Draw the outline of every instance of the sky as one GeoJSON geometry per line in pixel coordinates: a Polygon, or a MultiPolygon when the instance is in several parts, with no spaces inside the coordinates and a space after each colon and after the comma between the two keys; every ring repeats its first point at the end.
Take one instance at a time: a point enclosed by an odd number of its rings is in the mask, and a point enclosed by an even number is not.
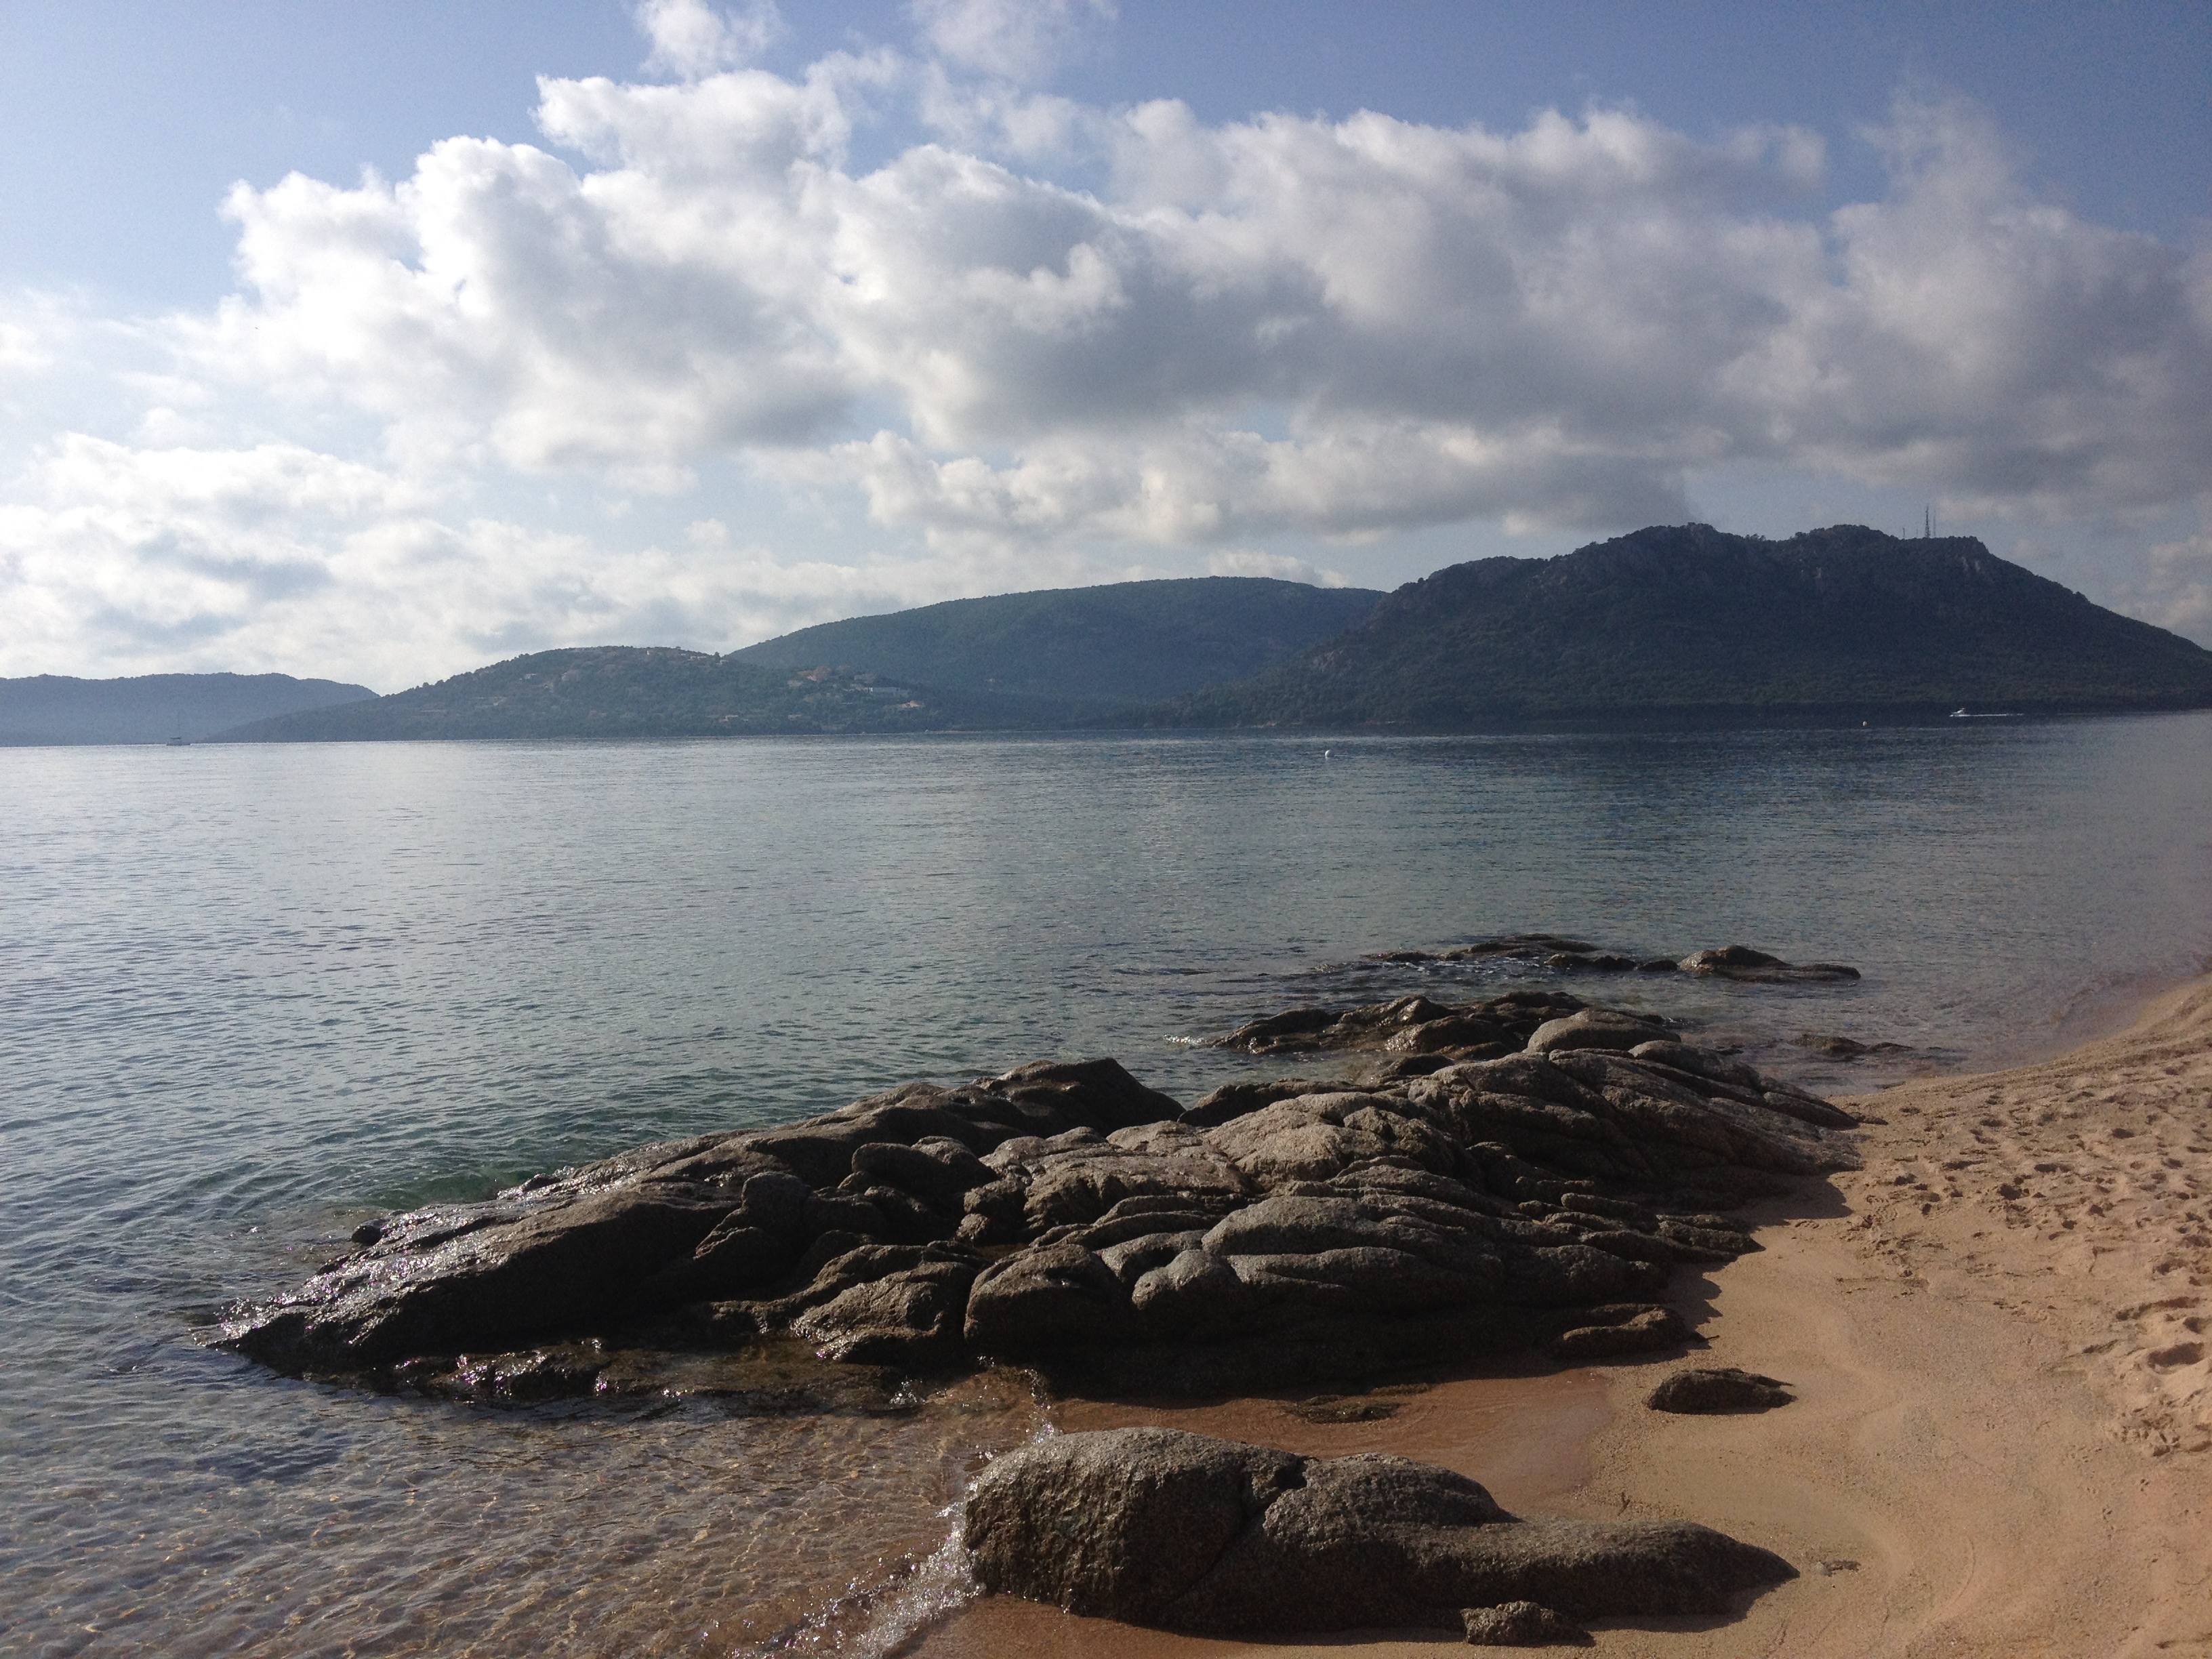
{"type": "Polygon", "coordinates": [[[725,650],[819,621],[969,595],[1158,576],[1254,574],[1388,587],[1474,556],[1548,556],[1648,524],[1697,520],[1771,537],[1838,521],[1966,535],[2107,605],[2212,643],[2212,7],[2183,3],[1319,3],[1317,0],[873,0],[869,3],[473,3],[10,0],[0,8],[0,676],[269,670],[397,689],[550,646],[623,642],[725,650]]]}

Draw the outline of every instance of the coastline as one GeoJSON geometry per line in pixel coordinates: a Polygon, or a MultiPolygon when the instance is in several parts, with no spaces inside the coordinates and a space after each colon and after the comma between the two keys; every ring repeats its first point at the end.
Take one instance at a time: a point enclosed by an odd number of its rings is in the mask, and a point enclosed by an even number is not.
{"type": "MultiPolygon", "coordinates": [[[[1765,1249],[1676,1290],[1706,1302],[1692,1364],[1739,1366],[1788,1380],[1796,1403],[1766,1414],[1681,1418],[1647,1411],[1642,1397],[1680,1358],[1441,1384],[1386,1421],[1320,1429],[1260,1401],[1173,1413],[1070,1401],[1054,1413],[1066,1428],[1158,1420],[1318,1453],[1390,1450],[1460,1468],[1534,1513],[1692,1518],[1778,1551],[1802,1567],[1801,1578],[1759,1597],[1741,1619],[1650,1620],[1595,1626],[1596,1654],[1671,1656],[1987,1656],[2212,1653],[2212,1231],[2203,1187],[2212,1176],[2212,976],[2165,992],[2121,1032],[2009,1070],[1914,1080],[1851,1102],[1867,1115],[1863,1170],[1832,1178],[1833,1200],[1773,1203],[1752,1212],[1765,1249]]],[[[936,1659],[1014,1650],[1074,1659],[1281,1659],[1353,1652],[1389,1659],[1436,1654],[1442,1638],[1247,1642],[1176,1637],[994,1598],[964,1609],[903,1650],[936,1659]]]]}

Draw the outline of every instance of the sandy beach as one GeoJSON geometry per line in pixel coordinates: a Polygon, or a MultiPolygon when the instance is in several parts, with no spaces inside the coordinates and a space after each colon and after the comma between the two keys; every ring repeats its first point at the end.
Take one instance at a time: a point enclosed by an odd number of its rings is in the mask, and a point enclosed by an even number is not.
{"type": "MultiPolygon", "coordinates": [[[[1687,1354],[1550,1375],[1463,1380],[1376,1391],[1372,1421],[1313,1421],[1273,1400],[1174,1411],[1068,1401],[1058,1414],[1065,1429],[1155,1421],[1324,1455],[1389,1449],[1465,1472],[1522,1513],[1692,1518],[1777,1551],[1800,1567],[1800,1578],[1756,1598],[1741,1618],[1601,1624],[1594,1653],[1662,1656],[2112,1656],[2212,1653],[2212,1243],[2204,1187],[2212,1172],[2212,979],[2166,994],[2128,1030],[2047,1061],[1995,1073],[1923,1079],[1850,1103],[1868,1116],[1862,1170],[1754,1214],[1764,1250],[1676,1289],[1707,1340],[1687,1354]],[[1657,1381],[1684,1364],[1734,1365],[1785,1379],[1797,1400],[1760,1415],[1668,1417],[1643,1405],[1657,1381]]],[[[1434,1654],[1456,1638],[1340,1636],[1311,1642],[1200,1640],[1143,1632],[997,1597],[975,1605],[925,1637],[912,1651],[941,1659],[1004,1653],[1106,1659],[1434,1654]]]]}

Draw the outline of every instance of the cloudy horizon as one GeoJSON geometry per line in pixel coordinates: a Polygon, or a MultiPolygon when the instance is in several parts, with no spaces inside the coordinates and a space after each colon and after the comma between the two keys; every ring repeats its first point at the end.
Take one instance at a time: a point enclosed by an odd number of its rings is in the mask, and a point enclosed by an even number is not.
{"type": "Polygon", "coordinates": [[[1127,26],[1107,0],[923,0],[896,39],[846,38],[793,60],[793,24],[774,9],[651,0],[633,11],[635,68],[538,80],[533,137],[441,137],[398,173],[292,172],[221,199],[234,280],[214,302],[120,306],[95,283],[15,282],[0,302],[0,674],[276,670],[394,688],[558,644],[672,643],[720,650],[831,618],[983,592],[1208,572],[1388,586],[1465,556],[1553,554],[1646,524],[1698,520],[1775,535],[1837,520],[1916,530],[1922,513],[2118,610],[2212,641],[2212,243],[2130,227],[2040,185],[1989,104],[1929,76],[1900,82],[1843,136],[1775,112],[1696,131],[1620,98],[1558,99],[1518,119],[1442,123],[1390,112],[1203,114],[1171,84],[1106,100],[1064,89],[1127,26]]]}

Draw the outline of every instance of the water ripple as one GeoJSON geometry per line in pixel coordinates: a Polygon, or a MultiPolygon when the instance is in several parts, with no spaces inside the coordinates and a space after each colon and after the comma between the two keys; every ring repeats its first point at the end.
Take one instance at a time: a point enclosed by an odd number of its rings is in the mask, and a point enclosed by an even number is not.
{"type": "Polygon", "coordinates": [[[1657,953],[1737,941],[1863,967],[1856,986],[1773,989],[1666,979],[1606,981],[1605,992],[1785,1056],[1814,1082],[1844,1074],[1781,1041],[1802,1030],[1897,1042],[1958,1065],[2056,1043],[2212,950],[2212,716],[1932,730],[1352,741],[1237,737],[0,750],[0,1335],[15,1369],[0,1437],[0,1646],[27,1654],[723,1653],[744,1648],[878,1654],[964,1592],[944,1515],[978,1460],[1036,1428],[1035,1405],[987,1376],[895,1417],[480,1412],[284,1382],[194,1340],[229,1301],[297,1279],[368,1213],[465,1197],[647,1140],[793,1119],[918,1076],[958,1081],[1032,1058],[1116,1053],[1145,1080],[1183,1097],[1268,1066],[1197,1042],[1288,1003],[1494,992],[1526,969],[1364,961],[1367,952],[1540,928],[1657,953]]]}

